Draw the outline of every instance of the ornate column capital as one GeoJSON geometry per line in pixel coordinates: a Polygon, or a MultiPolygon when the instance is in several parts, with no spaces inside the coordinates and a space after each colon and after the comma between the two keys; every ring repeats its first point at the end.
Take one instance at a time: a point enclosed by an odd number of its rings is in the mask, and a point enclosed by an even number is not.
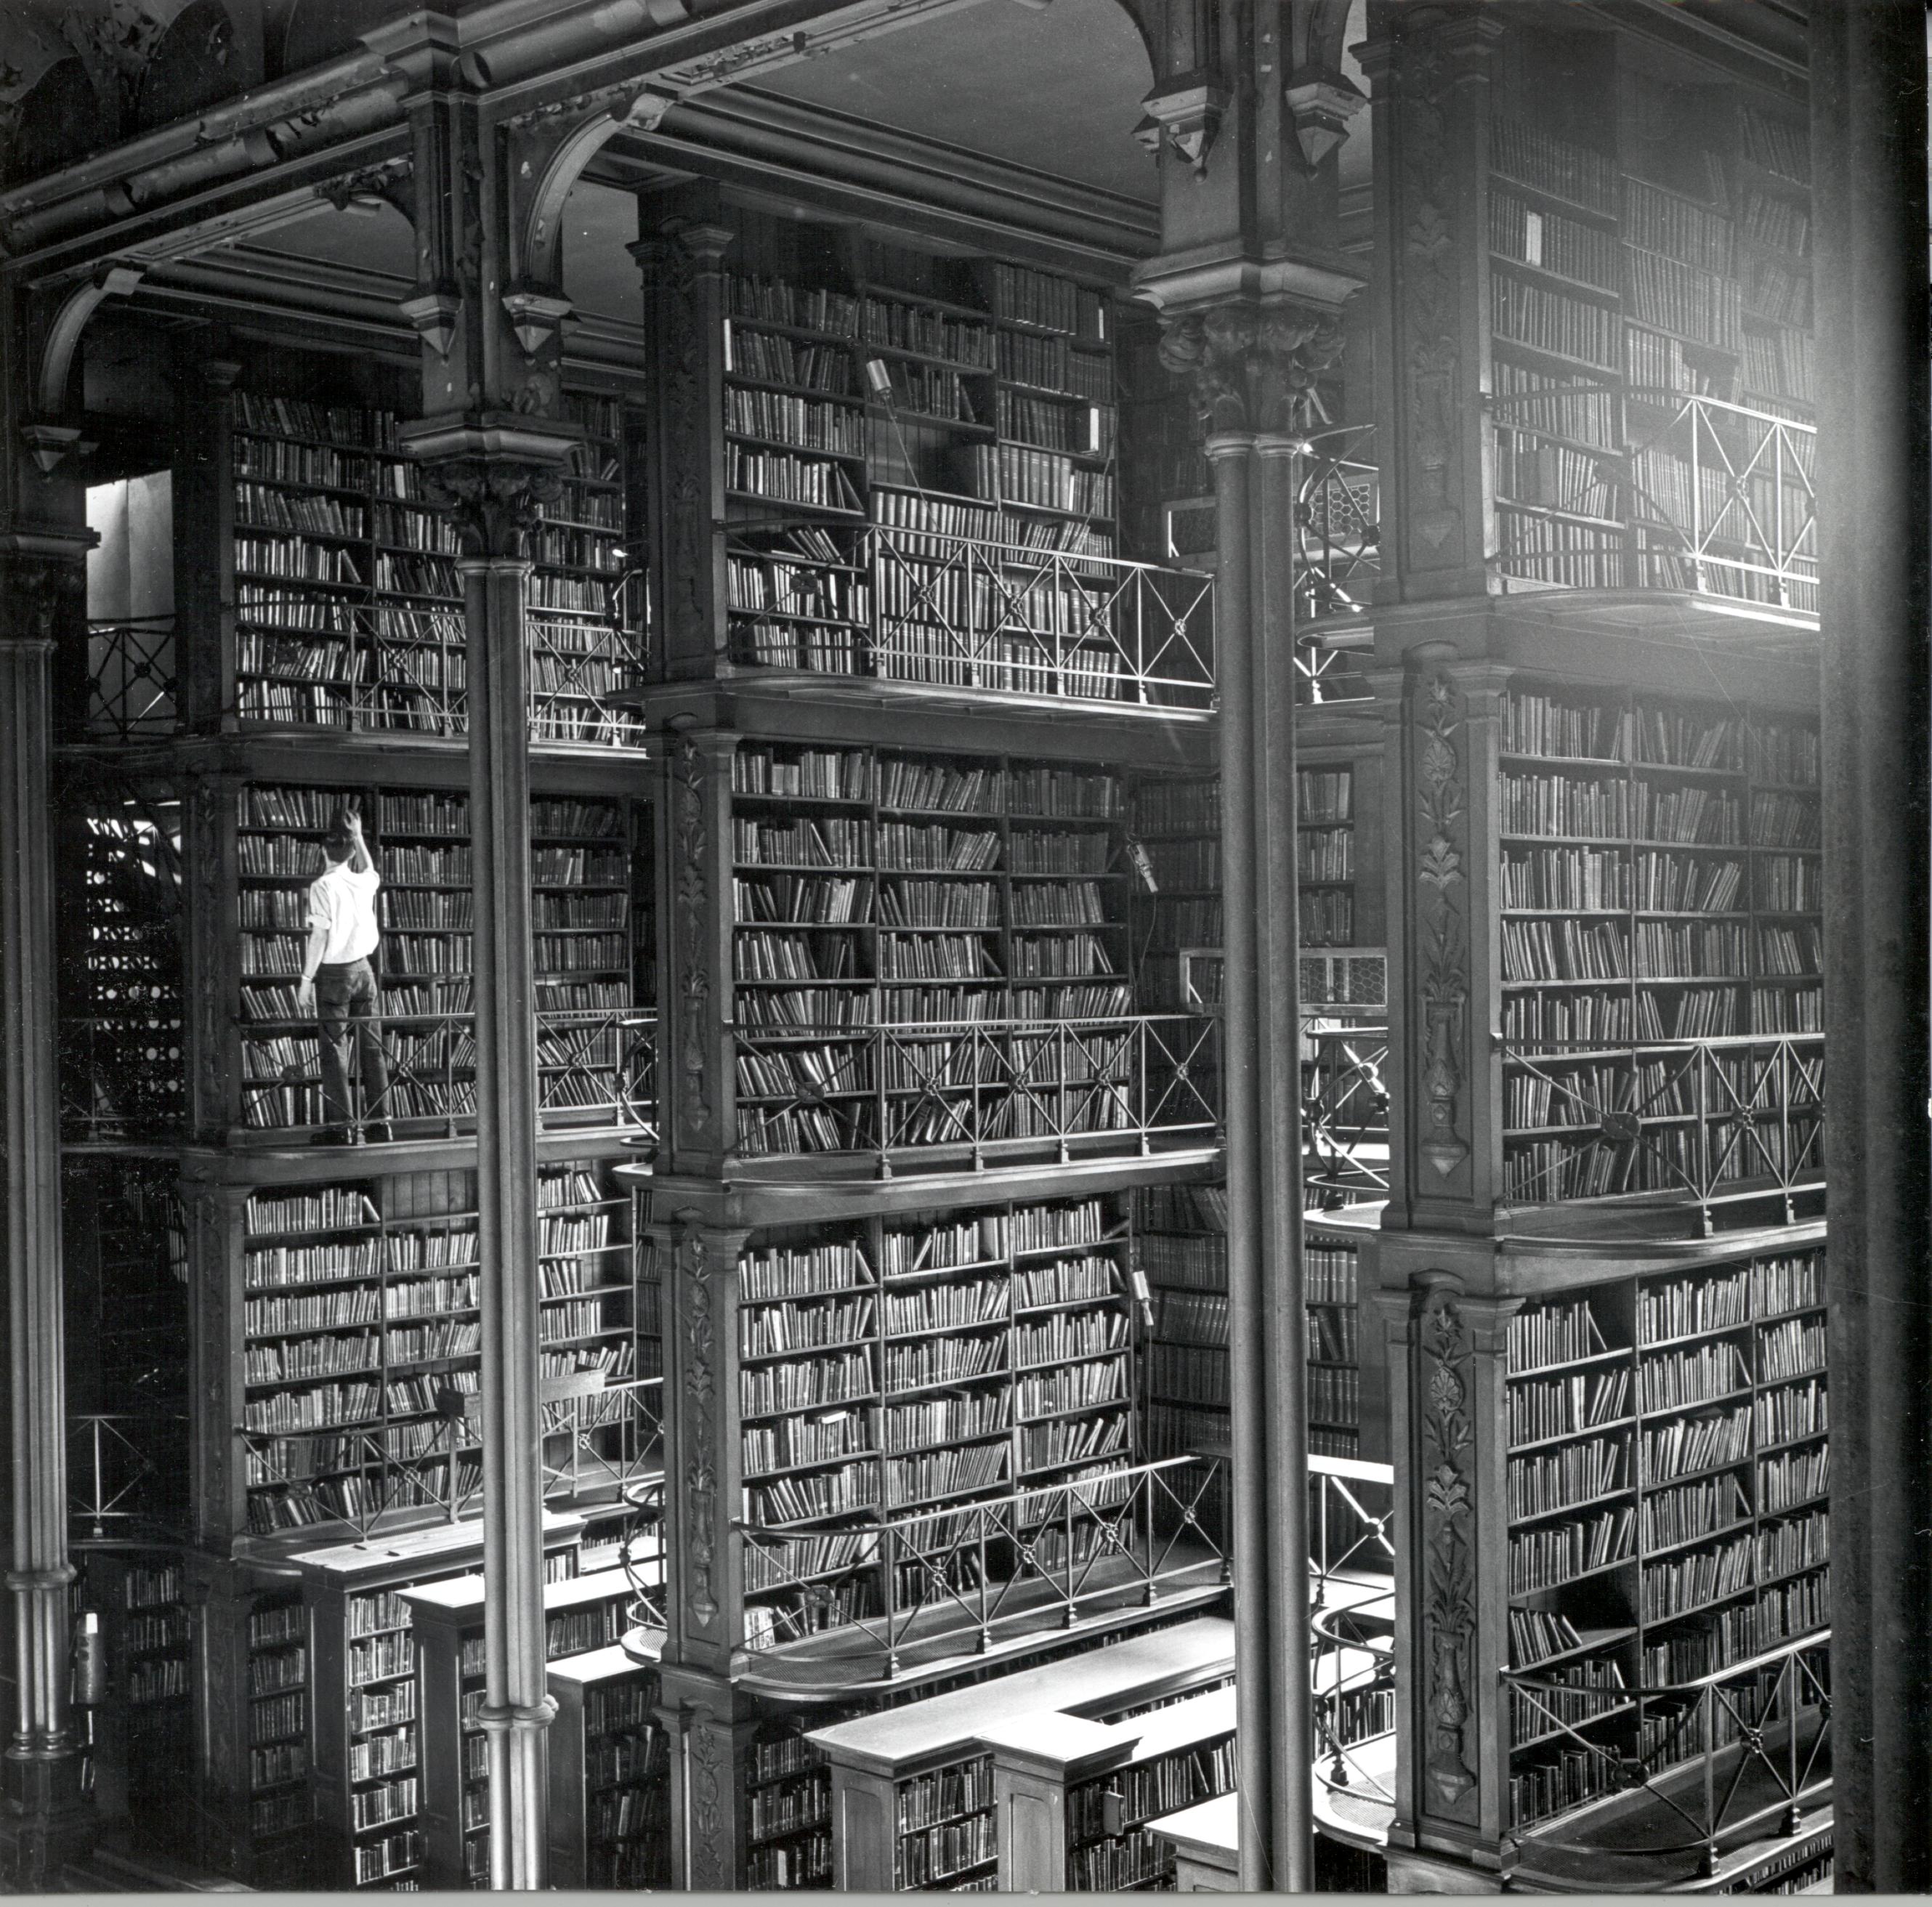
{"type": "Polygon", "coordinates": [[[1325,413],[1317,390],[1318,380],[1341,356],[1343,340],[1339,316],[1334,311],[1293,301],[1230,301],[1161,316],[1160,361],[1171,373],[1188,378],[1196,412],[1211,433],[1246,431],[1295,433],[1325,413]]]}
{"type": "Polygon", "coordinates": [[[491,562],[528,561],[528,535],[540,520],[542,507],[561,496],[566,461],[576,441],[575,433],[527,425],[520,420],[480,428],[440,427],[434,421],[403,433],[403,448],[420,466],[426,500],[450,516],[458,529],[463,559],[491,562]]]}
{"type": "Polygon", "coordinates": [[[0,535],[0,577],[4,578],[4,608],[0,608],[0,643],[51,649],[58,640],[62,628],[84,613],[86,553],[98,539],[91,530],[80,536],[18,532],[0,535]]]}

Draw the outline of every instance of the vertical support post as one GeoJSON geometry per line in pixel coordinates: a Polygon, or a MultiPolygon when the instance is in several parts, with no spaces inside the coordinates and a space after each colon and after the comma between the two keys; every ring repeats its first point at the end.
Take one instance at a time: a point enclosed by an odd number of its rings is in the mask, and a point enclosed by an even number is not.
{"type": "Polygon", "coordinates": [[[1205,443],[1215,488],[1217,542],[1216,668],[1222,711],[1221,786],[1224,926],[1223,973],[1224,1084],[1228,1209],[1227,1246],[1232,1467],[1231,1487],[1237,1672],[1240,1706],[1238,1791],[1242,1797],[1241,1885],[1247,1891],[1274,1888],[1277,1672],[1268,1585],[1270,1504],[1266,1438],[1268,1316],[1263,1262],[1264,1232],[1259,1060],[1259,884],[1256,829],[1260,725],[1252,692],[1257,672],[1253,563],[1254,437],[1245,431],[1214,433],[1205,443]]]}
{"type": "Polygon", "coordinates": [[[661,1674],[662,1706],[658,1714],[670,1743],[672,1876],[674,1888],[688,1892],[731,1892],[746,1888],[748,1863],[743,1806],[752,1737],[757,1726],[750,1703],[724,1678],[704,1670],[664,1665],[661,1674]]]}
{"type": "Polygon", "coordinates": [[[204,735],[239,727],[236,593],[233,581],[236,511],[233,455],[234,387],[242,367],[232,360],[215,357],[180,367],[176,377],[180,450],[174,469],[176,706],[184,730],[204,735]]]}
{"type": "Polygon", "coordinates": [[[1926,1126],[1932,1028],[1928,760],[1928,479],[1920,422],[1928,398],[1928,322],[1923,283],[1928,107],[1923,18],[1910,7],[1820,7],[1810,30],[1818,333],[1832,348],[1821,353],[1818,498],[1822,618],[1831,661],[1824,673],[1823,789],[1827,1077],[1834,1084],[1826,1130],[1831,1269],[1828,1353],[1834,1396],[1832,1588],[1836,1886],[1840,1891],[1918,1893],[1932,1886],[1932,1741],[1923,1720],[1932,1685],[1932,1559],[1922,1533],[1932,1522],[1932,1476],[1916,1456],[1932,1432],[1932,1319],[1924,1303],[1924,1267],[1932,1252],[1932,1173],[1926,1126]]]}
{"type": "Polygon", "coordinates": [[[238,904],[238,829],[242,776],[218,772],[190,776],[184,790],[184,901],[183,1015],[187,1046],[188,1129],[202,1144],[222,1144],[244,1123],[237,1017],[242,982],[240,942],[235,931],[238,904]]]}
{"type": "Polygon", "coordinates": [[[1302,1229],[1301,1036],[1298,958],[1298,819],[1293,607],[1294,493],[1299,439],[1268,433],[1257,439],[1257,596],[1248,702],[1253,710],[1257,876],[1259,1102],[1264,1179],[1262,1219],[1265,1312],[1265,1471],[1274,1503],[1267,1524],[1276,1721],[1285,1765],[1296,1777],[1280,1781],[1274,1799],[1274,1885],[1285,1892],[1304,1892],[1312,1887],[1312,1789],[1298,1772],[1314,1741],[1311,1686],[1306,1669],[1310,1544],[1306,1435],[1306,1321],[1302,1229]]]}
{"type": "Polygon", "coordinates": [[[662,680],[694,680],[716,675],[725,658],[725,554],[720,526],[725,519],[726,451],[716,427],[725,371],[727,306],[722,259],[736,234],[721,221],[716,191],[694,188],[680,196],[679,211],[630,249],[642,272],[652,364],[647,447],[650,459],[646,501],[656,631],[652,673],[662,680]]]}
{"type": "Polygon", "coordinates": [[[84,607],[81,564],[87,532],[36,534],[16,529],[0,540],[0,1129],[5,1138],[4,1225],[12,1444],[11,1549],[6,1582],[13,1600],[16,1711],[4,1758],[6,1807],[0,1830],[6,1884],[18,1892],[57,1886],[62,1867],[85,1844],[88,1817],[70,1706],[67,1441],[64,1293],[62,1249],[50,769],[51,665],[56,638],[76,639],[84,607]]]}
{"type": "Polygon", "coordinates": [[[659,1171],[715,1178],[728,1169],[738,1138],[732,1036],[731,787],[736,736],[716,730],[665,735],[656,786],[658,944],[659,1171]]]}
{"type": "Polygon", "coordinates": [[[188,1252],[190,1352],[189,1392],[191,1531],[194,1542],[211,1553],[224,1556],[248,1531],[246,1468],[242,1439],[236,1429],[242,1418],[245,1339],[241,1237],[246,1189],[183,1183],[182,1201],[188,1252]]]}

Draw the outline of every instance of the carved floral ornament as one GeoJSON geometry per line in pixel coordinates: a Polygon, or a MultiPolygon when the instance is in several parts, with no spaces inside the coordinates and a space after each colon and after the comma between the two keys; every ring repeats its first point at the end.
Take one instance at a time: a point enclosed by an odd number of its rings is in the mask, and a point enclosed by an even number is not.
{"type": "Polygon", "coordinates": [[[1453,1281],[1436,1284],[1424,1294],[1420,1320],[1423,1564],[1421,1639],[1426,1751],[1423,1765],[1427,1803],[1432,1812],[1463,1816],[1478,1781],[1466,1753],[1465,1732],[1472,1717],[1471,1658],[1476,1623],[1473,1540],[1474,1504],[1470,1475],[1474,1438],[1468,1407],[1469,1340],[1453,1281]]]}
{"type": "Polygon", "coordinates": [[[717,1384],[716,1336],[710,1243],[695,1225],[686,1225],[676,1246],[683,1273],[680,1297],[680,1328],[682,1339],[684,1387],[696,1432],[683,1449],[683,1485],[688,1517],[679,1545],[686,1554],[688,1591],[686,1610],[693,1627],[706,1630],[713,1628],[722,1611],[716,1585],[718,1477],[709,1452],[710,1424],[717,1384]]]}
{"type": "Polygon", "coordinates": [[[1466,814],[1461,760],[1456,745],[1461,727],[1449,682],[1437,676],[1419,691],[1418,906],[1423,1003],[1420,1075],[1428,1131],[1420,1147],[1422,1156],[1444,1178],[1467,1158],[1469,1149],[1456,1132],[1466,1045],[1464,1022],[1468,999],[1466,870],[1459,841],[1466,814]]]}
{"type": "Polygon", "coordinates": [[[528,534],[538,526],[542,505],[556,501],[562,494],[563,475],[560,466],[486,457],[473,457],[424,463],[421,466],[424,499],[452,517],[465,556],[515,559],[526,555],[528,534]]]}
{"type": "Polygon", "coordinates": [[[1266,305],[1231,302],[1163,318],[1159,353],[1168,370],[1190,379],[1194,407],[1208,433],[1304,430],[1328,417],[1318,389],[1319,378],[1339,359],[1343,344],[1340,323],[1336,313],[1288,301],[1266,305]]]}

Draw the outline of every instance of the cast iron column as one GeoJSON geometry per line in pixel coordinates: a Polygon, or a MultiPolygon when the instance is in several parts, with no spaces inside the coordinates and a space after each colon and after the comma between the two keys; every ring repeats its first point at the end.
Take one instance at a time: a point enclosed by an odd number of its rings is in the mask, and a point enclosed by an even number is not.
{"type": "Polygon", "coordinates": [[[1266,1283],[1261,1045],[1264,1034],[1259,990],[1262,887],[1256,832],[1261,728],[1254,689],[1259,664],[1254,587],[1255,437],[1247,431],[1216,431],[1206,439],[1216,504],[1216,664],[1220,712],[1223,925],[1223,1112],[1226,1140],[1233,1573],[1240,1726],[1238,1737],[1240,1882],[1246,1891],[1273,1888],[1280,1639],[1272,1633],[1269,1529],[1274,1491],[1267,1438],[1269,1312],[1266,1283]]]}
{"type": "Polygon", "coordinates": [[[81,541],[16,535],[0,558],[0,1126],[6,1145],[4,1211],[10,1385],[12,1552],[5,1582],[12,1597],[16,1711],[5,1754],[7,1887],[28,1893],[58,1885],[62,1867],[82,1845],[86,1812],[70,1705],[68,1508],[50,776],[51,660],[58,633],[82,616],[81,541]]]}
{"type": "Polygon", "coordinates": [[[542,1518],[536,1135],[539,1099],[531,929],[528,684],[525,619],[528,537],[542,501],[557,496],[567,439],[503,425],[480,433],[458,430],[473,454],[439,459],[440,433],[424,428],[410,446],[424,460],[426,492],[450,508],[460,534],[464,591],[471,820],[476,928],[474,949],[479,1231],[486,1690],[482,1715],[488,1758],[492,1889],[541,1889],[545,1884],[548,1729],[555,1708],[547,1688],[542,1518]]]}
{"type": "Polygon", "coordinates": [[[1273,1502],[1267,1526],[1274,1714],[1286,1765],[1274,1792],[1273,1885],[1286,1892],[1312,1888],[1312,1791],[1304,1766],[1315,1738],[1306,1639],[1309,1633],[1306,1307],[1302,1245],[1301,1030],[1298,959],[1298,822],[1293,607],[1294,500],[1299,439],[1274,433],[1258,438],[1256,635],[1250,655],[1256,763],[1253,773],[1258,885],[1259,1127],[1262,1135],[1265,1468],[1273,1502]]]}

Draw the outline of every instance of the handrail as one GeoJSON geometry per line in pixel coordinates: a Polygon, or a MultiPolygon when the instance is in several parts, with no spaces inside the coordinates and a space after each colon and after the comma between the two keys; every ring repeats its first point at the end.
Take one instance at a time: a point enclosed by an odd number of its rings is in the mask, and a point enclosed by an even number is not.
{"type": "Polygon", "coordinates": [[[1316,1777],[1326,1787],[1393,1805],[1394,1792],[1360,1753],[1369,1743],[1384,1741],[1394,1729],[1396,1657],[1394,1645],[1394,1467],[1309,1454],[1307,1468],[1313,1492],[1310,1621],[1316,1777]],[[1364,1600],[1347,1595],[1365,1573],[1378,1578],[1387,1570],[1389,1586],[1364,1600]],[[1365,1498],[1382,1492],[1387,1507],[1372,1510],[1365,1498]]]}
{"type": "Polygon", "coordinates": [[[178,722],[174,616],[170,613],[152,616],[89,619],[88,636],[88,702],[84,726],[88,738],[124,742],[173,732],[178,722]]]}
{"type": "MultiPolygon", "coordinates": [[[[1095,1469],[1054,1483],[1016,1487],[990,1496],[832,1528],[808,1524],[773,1528],[741,1520],[731,1525],[742,1553],[746,1592],[788,1589],[821,1597],[830,1580],[868,1582],[872,1607],[853,1606],[838,1628],[873,1645],[888,1681],[900,1674],[908,1645],[969,1635],[980,1654],[992,1649],[1000,1624],[1016,1624],[1024,1633],[1050,1625],[1071,1627],[1085,1605],[1136,1592],[1150,1606],[1167,1590],[1227,1579],[1227,1558],[1208,1534],[1200,1510],[1221,1460],[1189,1456],[1095,1469]],[[819,1567],[800,1568],[794,1558],[818,1556],[819,1567]]],[[[746,1647],[769,1652],[824,1629],[810,1624],[787,1636],[776,1621],[768,1636],[747,1639],[746,1647]]]]}
{"type": "MultiPolygon", "coordinates": [[[[183,1459],[186,1454],[189,1420],[182,1412],[159,1411],[150,1413],[70,1411],[68,1420],[70,1522],[86,1528],[86,1540],[98,1544],[109,1536],[110,1527],[132,1535],[158,1532],[166,1540],[184,1540],[185,1522],[178,1528],[148,1500],[152,1485],[182,1480],[163,1468],[167,1459],[156,1447],[156,1431],[163,1425],[177,1428],[183,1459]]],[[[185,1500],[166,1507],[169,1510],[185,1511],[185,1500]]]]}
{"type": "MultiPolygon", "coordinates": [[[[338,1484],[333,1500],[321,1499],[333,1516],[364,1538],[377,1531],[385,1516],[396,1510],[437,1509],[454,1524],[478,1500],[482,1487],[480,1466],[464,1466],[464,1454],[481,1448],[465,1434],[481,1409],[480,1393],[452,1389],[438,1398],[434,1417],[417,1416],[392,1425],[385,1415],[286,1431],[236,1426],[246,1453],[250,1489],[316,1481],[318,1472],[355,1482],[346,1494],[338,1484]],[[303,1474],[274,1474],[280,1447],[314,1444],[339,1460],[303,1474]]],[[[542,1402],[544,1438],[568,1435],[572,1444],[564,1458],[544,1464],[544,1491],[547,1500],[572,1501],[581,1493],[622,1497],[631,1486],[650,1481],[651,1457],[662,1442],[662,1376],[608,1376],[579,1393],[542,1402]],[[586,1443],[592,1432],[622,1427],[631,1429],[636,1448],[614,1461],[586,1443]],[[614,1396],[624,1401],[618,1413],[586,1422],[580,1408],[614,1396]],[[646,1408],[646,1393],[658,1393],[658,1408],[646,1408]],[[596,1460],[594,1471],[584,1461],[585,1452],[596,1460]]],[[[380,1366],[366,1375],[382,1377],[380,1366]]]]}
{"type": "MultiPolygon", "coordinates": [[[[813,529],[826,536],[850,538],[845,568],[864,582],[833,615],[785,620],[783,601],[737,603],[734,659],[740,667],[781,668],[1022,696],[1204,709],[1214,706],[1213,580],[1202,573],[1097,553],[1004,544],[956,533],[898,526],[818,523],[813,529]]],[[[783,533],[790,526],[781,515],[768,522],[734,524],[728,559],[748,564],[772,563],[819,575],[803,550],[769,550],[748,540],[755,531],[783,533]]]]}
{"type": "Polygon", "coordinates": [[[969,1150],[976,1166],[990,1155],[1048,1141],[1068,1160],[1073,1141],[1099,1136],[1148,1150],[1155,1136],[1219,1135],[1220,1021],[1210,1015],[1125,1014],[1056,1021],[994,1019],[876,1023],[851,1027],[736,1028],[740,1156],[750,1159],[829,1152],[875,1154],[882,1164],[898,1150],[956,1145],[969,1150]]]}
{"type": "MultiPolygon", "coordinates": [[[[1576,1154],[1555,1150],[1539,1165],[1532,1157],[1510,1174],[1511,1198],[1523,1205],[1674,1190],[1687,1194],[1700,1206],[1708,1233],[1716,1205],[1769,1198],[1781,1201],[1785,1223],[1796,1223],[1796,1199],[1823,1188],[1824,1035],[1783,1033],[1622,1042],[1505,1039],[1502,1056],[1516,1078],[1546,1087],[1548,1117],[1529,1127],[1513,1115],[1510,1136],[1592,1141],[1600,1150],[1588,1163],[1596,1179],[1588,1186],[1568,1183],[1576,1154]],[[1587,1059],[1592,1071],[1570,1069],[1587,1059]]],[[[1519,1094],[1516,1113],[1529,1103],[1519,1094]]]]}
{"type": "Polygon", "coordinates": [[[1538,1732],[1561,1737],[1600,1770],[1601,1792],[1645,1789],[1692,1831],[1688,1839],[1634,1846],[1622,1835],[1586,1842],[1558,1838],[1552,1828],[1532,1824],[1517,1831],[1518,1846],[1619,1861],[1696,1855],[1700,1876],[1715,1874],[1723,1841],[1777,1820],[1780,1834],[1798,1835],[1804,1807],[1820,1802],[1829,1789],[1829,1627],[1819,1627],[1701,1676],[1664,1684],[1638,1684],[1586,1690],[1529,1669],[1498,1672],[1512,1705],[1538,1732]],[[1612,1748],[1580,1731],[1603,1714],[1586,1712],[1606,1698],[1614,1698],[1613,1712],[1632,1711],[1636,1753],[1612,1748]],[[1735,1811],[1746,1774],[1757,1768],[1769,1775],[1775,1798],[1735,1811]],[[1741,1750],[1736,1768],[1720,1780],[1717,1758],[1733,1747],[1741,1750]],[[1801,1714],[1815,1712],[1819,1726],[1801,1750],[1801,1714]],[[1702,1777],[1695,1782],[1669,1780],[1694,1762],[1702,1777]]]}
{"type": "Polygon", "coordinates": [[[1500,397],[1493,404],[1502,496],[1494,563],[1504,573],[1547,585],[1676,590],[1760,608],[1797,627],[1816,628],[1819,571],[1814,469],[1816,427],[1772,412],[1716,397],[1660,388],[1632,392],[1670,412],[1650,434],[1629,445],[1595,446],[1552,433],[1534,421],[1536,403],[1562,397],[1564,388],[1500,397]]]}

